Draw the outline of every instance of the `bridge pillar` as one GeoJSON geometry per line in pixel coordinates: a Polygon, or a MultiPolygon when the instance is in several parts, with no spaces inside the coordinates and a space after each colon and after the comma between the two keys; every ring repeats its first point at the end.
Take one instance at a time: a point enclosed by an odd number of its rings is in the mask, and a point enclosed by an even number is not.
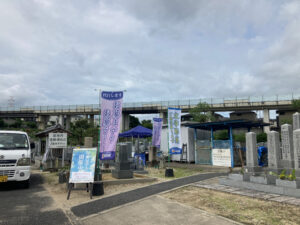
{"type": "Polygon", "coordinates": [[[64,115],[59,115],[58,118],[58,124],[60,124],[64,129],[64,115]]]}
{"type": "Polygon", "coordinates": [[[38,129],[43,130],[46,128],[47,123],[49,119],[49,116],[43,115],[39,115],[37,119],[38,127],[38,129]]]}
{"type": "MultiPolygon", "coordinates": [[[[269,109],[264,109],[263,112],[263,122],[268,123],[270,123],[270,116],[269,109]]],[[[264,126],[264,132],[266,133],[270,132],[270,126],[264,126]]]]}
{"type": "Polygon", "coordinates": [[[66,130],[70,130],[71,118],[70,114],[69,116],[68,114],[66,117],[66,130]]]}
{"type": "Polygon", "coordinates": [[[167,122],[168,116],[167,112],[160,112],[159,115],[159,117],[163,119],[163,124],[167,124],[168,120],[167,122]]]}
{"type": "Polygon", "coordinates": [[[128,113],[124,113],[123,111],[122,115],[121,128],[121,132],[125,131],[129,129],[129,124],[130,118],[129,120],[129,115],[128,113]]]}
{"type": "Polygon", "coordinates": [[[89,117],[89,123],[93,125],[91,126],[94,126],[94,115],[92,113],[89,117]]]}

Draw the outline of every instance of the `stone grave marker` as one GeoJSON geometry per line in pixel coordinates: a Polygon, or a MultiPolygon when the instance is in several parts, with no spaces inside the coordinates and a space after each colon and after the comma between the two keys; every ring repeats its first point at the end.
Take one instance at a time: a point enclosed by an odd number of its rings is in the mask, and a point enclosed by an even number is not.
{"type": "Polygon", "coordinates": [[[124,179],[133,178],[133,173],[130,169],[129,155],[128,146],[127,144],[120,144],[118,147],[118,151],[119,149],[116,159],[115,168],[116,169],[112,170],[112,176],[115,178],[120,179],[124,179]]]}
{"type": "Polygon", "coordinates": [[[254,173],[255,172],[259,172],[260,168],[258,166],[258,159],[257,148],[256,133],[253,132],[250,132],[246,133],[246,172],[254,173]]]}
{"type": "Polygon", "coordinates": [[[279,133],[275,131],[272,131],[267,134],[268,152],[268,166],[269,170],[277,173],[279,172],[280,164],[280,155],[281,153],[280,148],[279,133]]]}
{"type": "Polygon", "coordinates": [[[293,138],[294,154],[294,160],[296,172],[296,176],[299,177],[300,177],[300,129],[298,129],[293,131],[293,138]]]}
{"type": "Polygon", "coordinates": [[[297,112],[293,114],[293,130],[295,130],[300,129],[300,113],[297,112]]]}
{"type": "Polygon", "coordinates": [[[288,124],[285,124],[281,126],[281,131],[282,149],[282,163],[281,167],[287,169],[292,169],[294,166],[294,160],[293,141],[293,131],[292,126],[288,124]]]}

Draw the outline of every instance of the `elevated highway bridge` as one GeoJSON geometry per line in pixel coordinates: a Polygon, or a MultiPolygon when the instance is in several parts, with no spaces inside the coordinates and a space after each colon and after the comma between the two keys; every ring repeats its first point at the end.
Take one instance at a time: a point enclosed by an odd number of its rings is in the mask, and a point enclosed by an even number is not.
{"type": "MultiPolygon", "coordinates": [[[[240,111],[264,110],[264,121],[269,122],[269,110],[292,110],[292,101],[295,99],[300,99],[300,95],[290,94],[292,95],[280,95],[265,97],[266,96],[252,97],[220,98],[197,99],[162,101],[129,102],[123,102],[123,130],[129,126],[129,114],[141,114],[160,113],[162,118],[166,117],[166,114],[168,107],[172,107],[181,108],[183,112],[187,112],[201,102],[209,104],[212,112],[240,111]]],[[[59,116],[60,120],[67,118],[67,124],[69,117],[77,115],[85,115],[91,119],[93,119],[95,115],[99,115],[102,106],[98,104],[82,104],[80,105],[63,105],[41,106],[6,107],[0,107],[0,118],[27,118],[29,117],[36,118],[38,122],[43,123],[47,122],[47,118],[52,115],[55,116],[59,116]]]]}

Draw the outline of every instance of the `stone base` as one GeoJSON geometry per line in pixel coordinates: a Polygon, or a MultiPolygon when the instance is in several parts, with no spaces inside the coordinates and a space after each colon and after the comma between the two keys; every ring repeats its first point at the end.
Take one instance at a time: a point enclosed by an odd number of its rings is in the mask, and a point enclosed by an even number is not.
{"type": "Polygon", "coordinates": [[[148,174],[148,171],[144,170],[133,170],[133,173],[142,174],[148,174]]]}
{"type": "Polygon", "coordinates": [[[252,175],[256,175],[254,174],[259,173],[263,172],[263,168],[261,167],[247,167],[246,165],[245,169],[245,173],[252,173],[252,175]]]}
{"type": "Polygon", "coordinates": [[[261,184],[275,184],[276,178],[278,177],[274,176],[269,175],[265,176],[250,176],[250,182],[261,184]]]}
{"type": "Polygon", "coordinates": [[[243,181],[239,181],[233,180],[226,178],[221,178],[219,181],[220,184],[234,187],[238,188],[242,188],[247,189],[259,191],[268,193],[284,195],[294,197],[300,197],[300,189],[291,188],[285,187],[278,187],[280,186],[261,184],[243,181]]]}
{"type": "Polygon", "coordinates": [[[228,178],[232,180],[241,181],[249,181],[250,177],[250,174],[238,174],[232,173],[228,175],[228,178]]]}
{"type": "Polygon", "coordinates": [[[298,180],[293,181],[278,179],[276,179],[276,186],[291,188],[294,188],[295,189],[300,187],[300,181],[298,180]]]}
{"type": "Polygon", "coordinates": [[[133,172],[130,170],[118,170],[114,169],[116,170],[112,170],[112,177],[119,179],[126,179],[133,178],[133,172]]]}

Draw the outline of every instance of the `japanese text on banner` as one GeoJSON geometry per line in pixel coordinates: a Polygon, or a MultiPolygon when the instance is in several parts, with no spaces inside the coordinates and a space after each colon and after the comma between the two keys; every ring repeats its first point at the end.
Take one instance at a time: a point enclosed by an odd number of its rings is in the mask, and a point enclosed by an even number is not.
{"type": "Polygon", "coordinates": [[[169,108],[168,111],[168,122],[169,142],[169,150],[170,154],[181,154],[182,149],[181,144],[181,134],[180,130],[181,122],[181,109],[171,108],[169,108]]]}
{"type": "Polygon", "coordinates": [[[100,144],[100,160],[111,160],[115,158],[115,154],[116,146],[120,129],[120,125],[122,117],[122,106],[123,92],[102,92],[101,97],[101,121],[100,144]]]}

